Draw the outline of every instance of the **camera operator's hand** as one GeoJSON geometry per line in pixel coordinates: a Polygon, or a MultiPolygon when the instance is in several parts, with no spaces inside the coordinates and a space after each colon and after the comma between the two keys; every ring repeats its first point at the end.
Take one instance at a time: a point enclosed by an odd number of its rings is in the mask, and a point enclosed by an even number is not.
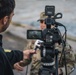
{"type": "Polygon", "coordinates": [[[18,64],[21,62],[23,61],[21,61],[16,63],[15,63],[13,67],[15,67],[13,68],[19,71],[23,71],[23,67],[18,64]]]}
{"type": "Polygon", "coordinates": [[[23,53],[23,59],[28,59],[32,56],[31,55],[35,53],[35,50],[24,50],[23,53]]]}
{"type": "Polygon", "coordinates": [[[19,65],[23,67],[26,66],[31,63],[32,59],[32,56],[35,52],[35,50],[24,50],[23,53],[23,58],[22,62],[19,62],[19,65]]]}

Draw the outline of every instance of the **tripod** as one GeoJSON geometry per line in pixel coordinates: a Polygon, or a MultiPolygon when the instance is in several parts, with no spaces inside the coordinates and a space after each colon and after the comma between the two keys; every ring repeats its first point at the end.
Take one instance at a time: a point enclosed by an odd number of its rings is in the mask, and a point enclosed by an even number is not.
{"type": "MultiPolygon", "coordinates": [[[[43,62],[42,66],[39,70],[38,75],[49,75],[53,74],[54,75],[58,75],[58,55],[60,52],[56,49],[53,51],[50,50],[50,55],[55,55],[55,64],[54,65],[51,63],[47,63],[43,62]]],[[[41,59],[43,60],[41,61],[46,61],[43,59],[46,59],[45,57],[41,59]]],[[[45,60],[47,61],[49,59],[45,60]]],[[[49,57],[48,56],[48,58],[49,58],[49,57]]]]}

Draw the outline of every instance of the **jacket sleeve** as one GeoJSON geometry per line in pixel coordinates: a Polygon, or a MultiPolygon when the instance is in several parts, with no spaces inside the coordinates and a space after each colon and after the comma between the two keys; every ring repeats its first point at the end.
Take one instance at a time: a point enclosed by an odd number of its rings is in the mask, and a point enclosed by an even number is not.
{"type": "MultiPolygon", "coordinates": [[[[4,75],[4,69],[5,71],[4,67],[5,69],[4,65],[5,67],[4,62],[2,59],[0,59],[0,74],[3,75],[4,75]]],[[[0,58],[2,58],[1,56],[0,54],[0,58]]]]}
{"type": "Polygon", "coordinates": [[[15,63],[20,61],[23,60],[23,52],[18,50],[8,50],[4,49],[4,50],[9,61],[12,66],[12,68],[15,63]]]}

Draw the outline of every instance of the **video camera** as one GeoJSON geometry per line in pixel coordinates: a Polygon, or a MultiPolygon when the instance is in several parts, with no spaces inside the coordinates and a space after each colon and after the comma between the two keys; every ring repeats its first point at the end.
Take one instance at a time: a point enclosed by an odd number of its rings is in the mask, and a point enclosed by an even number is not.
{"type": "Polygon", "coordinates": [[[47,28],[42,31],[43,30],[27,30],[27,39],[39,39],[43,41],[44,41],[44,42],[46,46],[49,45],[54,45],[55,43],[60,41],[61,39],[60,35],[61,37],[59,30],[56,25],[55,23],[55,19],[57,19],[62,18],[62,14],[61,13],[57,13],[55,16],[55,6],[46,6],[45,9],[45,15],[48,16],[45,20],[46,27],[47,28]],[[56,27],[52,28],[51,27],[52,25],[56,27]],[[60,15],[60,16],[59,17],[59,15],[60,15]],[[57,16],[58,16],[58,17],[57,18],[57,16]]]}
{"type": "MultiPolygon", "coordinates": [[[[60,13],[55,14],[55,6],[45,6],[45,15],[48,17],[43,21],[45,21],[46,27],[46,29],[42,30],[27,30],[27,39],[38,39],[44,42],[40,42],[39,40],[39,46],[40,44],[39,48],[38,46],[35,47],[38,47],[41,51],[41,58],[42,66],[39,70],[39,75],[49,75],[53,74],[54,75],[58,75],[58,55],[60,52],[56,49],[55,48],[55,43],[61,44],[62,42],[63,44],[63,40],[60,30],[59,31],[58,26],[62,26],[66,27],[60,23],[56,22],[55,19],[59,19],[62,18],[62,14],[60,13]]],[[[65,33],[66,35],[66,32],[65,33]]],[[[66,40],[66,37],[65,38],[66,40]]]]}

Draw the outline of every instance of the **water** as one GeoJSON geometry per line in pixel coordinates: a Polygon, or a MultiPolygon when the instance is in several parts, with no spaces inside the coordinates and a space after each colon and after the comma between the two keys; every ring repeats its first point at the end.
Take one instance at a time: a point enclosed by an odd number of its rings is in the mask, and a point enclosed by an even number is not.
{"type": "MultiPolygon", "coordinates": [[[[57,14],[57,12],[61,12],[63,14],[63,18],[58,20],[57,21],[65,25],[67,29],[67,32],[69,35],[76,36],[76,3],[75,5],[76,1],[76,0],[16,0],[16,5],[15,14],[16,14],[13,19],[13,21],[25,24],[31,25],[37,27],[39,27],[39,23],[37,21],[39,18],[40,12],[44,11],[45,5],[55,5],[56,9],[55,13],[56,12],[57,14]]],[[[63,31],[63,28],[60,29],[63,31]]]]}

